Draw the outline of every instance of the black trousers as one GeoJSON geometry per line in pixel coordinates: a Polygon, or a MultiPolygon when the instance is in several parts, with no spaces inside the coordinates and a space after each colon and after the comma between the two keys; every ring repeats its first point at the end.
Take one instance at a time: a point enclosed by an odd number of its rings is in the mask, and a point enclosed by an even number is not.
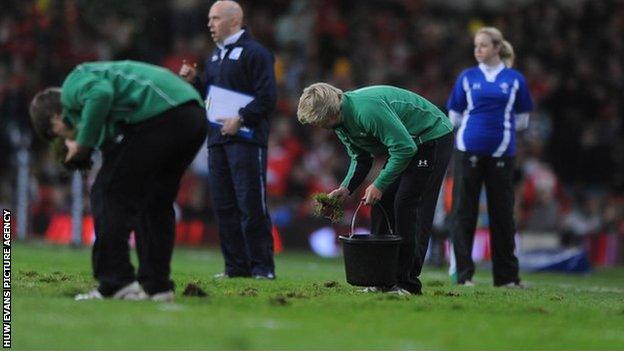
{"type": "MultiPolygon", "coordinates": [[[[413,293],[420,293],[422,285],[418,278],[421,272],[432,231],[432,223],[440,189],[451,156],[453,145],[453,133],[420,145],[416,154],[398,179],[385,190],[379,203],[388,213],[390,222],[396,235],[400,235],[402,239],[399,256],[398,278],[399,286],[413,293]]],[[[387,233],[387,226],[382,211],[375,205],[372,211],[372,233],[387,233]]]]}
{"type": "Polygon", "coordinates": [[[102,148],[103,163],[91,190],[91,206],[94,217],[96,238],[93,248],[92,261],[94,276],[99,283],[99,291],[105,296],[112,295],[120,288],[136,280],[140,282],[147,293],[152,294],[173,289],[174,285],[170,278],[170,264],[175,238],[175,222],[173,204],[177,194],[181,177],[204,141],[207,131],[207,124],[203,111],[196,103],[192,102],[171,109],[142,123],[123,127],[123,139],[117,142],[111,142],[102,148]],[[134,229],[139,265],[137,276],[130,261],[128,239],[134,229]]]}
{"type": "Polygon", "coordinates": [[[514,253],[515,245],[514,239],[515,231],[515,224],[513,216],[514,198],[513,178],[515,157],[498,157],[480,156],[456,150],[455,154],[454,173],[453,204],[451,233],[456,261],[458,284],[472,279],[475,269],[474,263],[472,259],[472,251],[479,208],[479,199],[482,186],[485,185],[490,226],[494,285],[498,286],[513,282],[519,283],[518,260],[514,253]]]}
{"type": "Polygon", "coordinates": [[[215,212],[218,222],[220,243],[225,265],[225,273],[230,276],[271,275],[275,274],[273,255],[273,248],[272,225],[267,206],[266,195],[267,148],[255,144],[239,142],[234,142],[210,146],[208,150],[209,182],[215,212]]]}

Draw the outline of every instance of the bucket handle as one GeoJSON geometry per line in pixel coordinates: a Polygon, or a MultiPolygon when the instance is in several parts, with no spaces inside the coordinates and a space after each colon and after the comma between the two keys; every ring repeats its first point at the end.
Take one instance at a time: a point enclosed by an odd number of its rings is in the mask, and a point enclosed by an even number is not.
{"type": "MultiPolygon", "coordinates": [[[[350,239],[354,234],[354,227],[356,216],[359,210],[364,203],[364,200],[361,200],[358,205],[352,217],[351,224],[351,231],[349,237],[350,239]]],[[[393,235],[393,230],[390,224],[389,218],[387,213],[385,209],[378,203],[373,204],[376,205],[381,209],[387,224],[390,235],[393,235]]]]}

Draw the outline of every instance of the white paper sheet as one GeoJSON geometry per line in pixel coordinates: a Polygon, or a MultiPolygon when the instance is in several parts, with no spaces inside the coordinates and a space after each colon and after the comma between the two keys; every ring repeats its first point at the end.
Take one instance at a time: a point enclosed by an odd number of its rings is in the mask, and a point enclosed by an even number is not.
{"type": "Polygon", "coordinates": [[[255,99],[251,96],[234,91],[212,85],[209,88],[208,96],[206,102],[206,111],[208,120],[213,123],[223,124],[218,119],[223,119],[238,118],[238,111],[255,99]]]}

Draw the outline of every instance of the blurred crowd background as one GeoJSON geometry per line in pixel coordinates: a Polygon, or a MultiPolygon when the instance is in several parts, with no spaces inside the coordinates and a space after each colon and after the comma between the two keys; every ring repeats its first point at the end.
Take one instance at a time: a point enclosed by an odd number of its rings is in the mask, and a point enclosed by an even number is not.
{"type": "MultiPolygon", "coordinates": [[[[525,74],[536,105],[529,128],[519,136],[517,171],[517,223],[520,234],[557,237],[557,245],[585,247],[606,264],[622,262],[624,248],[624,0],[442,1],[410,0],[267,0],[242,1],[249,29],[256,38],[274,52],[279,98],[277,111],[273,115],[269,151],[268,194],[274,223],[284,248],[305,248],[311,232],[330,223],[312,216],[311,194],[333,190],[338,185],[348,166],[347,154],[331,132],[299,126],[296,117],[296,105],[302,88],[315,81],[327,81],[345,90],[372,84],[390,84],[411,89],[443,108],[455,78],[462,69],[475,65],[472,50],[472,33],[483,24],[497,26],[516,49],[515,67],[525,74]]],[[[28,188],[28,236],[63,242],[71,203],[70,176],[59,169],[44,144],[31,135],[27,104],[36,91],[49,85],[60,85],[68,72],[82,61],[135,59],[161,65],[177,72],[183,60],[201,64],[214,48],[206,27],[210,0],[0,0],[0,204],[4,208],[15,208],[19,148],[30,150],[28,188]]],[[[205,155],[200,155],[184,180],[178,200],[178,242],[190,244],[215,243],[217,235],[206,183],[205,155]]],[[[437,237],[444,238],[452,177],[447,178],[436,218],[437,237]]],[[[355,201],[347,205],[346,220],[336,228],[345,232],[355,201]]],[[[85,197],[94,172],[85,175],[85,197]]],[[[482,228],[488,226],[485,209],[479,221],[482,228]]]]}

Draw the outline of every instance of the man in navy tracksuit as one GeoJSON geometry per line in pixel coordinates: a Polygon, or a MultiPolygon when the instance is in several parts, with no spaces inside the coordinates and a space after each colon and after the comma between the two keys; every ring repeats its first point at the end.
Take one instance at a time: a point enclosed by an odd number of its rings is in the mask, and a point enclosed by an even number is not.
{"type": "Polygon", "coordinates": [[[209,94],[210,86],[216,86],[251,96],[254,100],[238,111],[238,116],[223,116],[222,123],[212,123],[208,135],[208,160],[210,189],[218,223],[221,247],[225,262],[225,271],[217,277],[254,277],[258,279],[275,279],[273,251],[272,227],[266,201],[267,146],[269,130],[269,114],[274,110],[276,102],[276,90],[273,55],[265,48],[252,38],[247,29],[242,27],[243,11],[235,1],[216,1],[210,9],[208,26],[217,47],[206,63],[203,79],[198,77],[194,66],[185,63],[178,73],[187,80],[195,84],[196,88],[205,94],[209,94]]]}

